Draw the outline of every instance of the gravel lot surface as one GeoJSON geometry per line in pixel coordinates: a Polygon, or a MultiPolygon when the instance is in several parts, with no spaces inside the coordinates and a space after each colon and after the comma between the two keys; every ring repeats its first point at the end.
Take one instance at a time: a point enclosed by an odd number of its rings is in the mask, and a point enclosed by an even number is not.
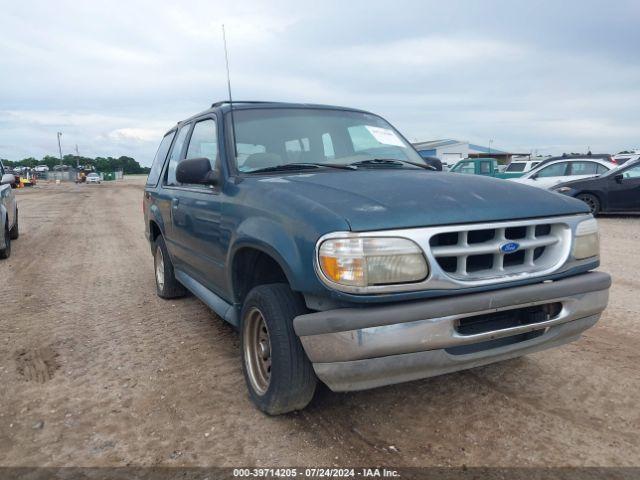
{"type": "Polygon", "coordinates": [[[307,410],[271,419],[254,409],[247,396],[241,372],[238,335],[194,297],[164,302],[155,295],[151,254],[143,234],[141,178],[113,184],[91,185],[45,185],[19,191],[21,238],[14,243],[11,260],[0,262],[0,466],[116,466],[133,465],[282,466],[352,465],[441,466],[623,466],[640,465],[640,254],[640,218],[610,217],[601,219],[603,270],[612,273],[614,280],[609,307],[598,324],[576,343],[523,358],[431,379],[358,393],[336,394],[323,387],[307,410]]]}

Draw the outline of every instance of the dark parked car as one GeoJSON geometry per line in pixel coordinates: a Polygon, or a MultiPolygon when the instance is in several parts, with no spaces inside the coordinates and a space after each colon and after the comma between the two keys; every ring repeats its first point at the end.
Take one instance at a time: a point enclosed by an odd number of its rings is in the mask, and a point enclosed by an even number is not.
{"type": "Polygon", "coordinates": [[[146,183],[143,200],[145,228],[155,266],[156,292],[162,298],[180,297],[188,289],[225,320],[239,329],[243,370],[250,397],[261,410],[273,415],[306,407],[320,380],[335,391],[360,390],[452,372],[520,356],[573,341],[597,322],[608,301],[610,276],[593,270],[599,265],[598,225],[584,203],[543,190],[491,178],[432,171],[406,139],[383,118],[362,110],[318,105],[248,102],[221,102],[171,128],[161,142],[146,183]]]}
{"type": "Polygon", "coordinates": [[[587,204],[594,215],[605,212],[620,213],[640,212],[640,160],[627,162],[623,165],[597,177],[566,182],[556,186],[551,190],[580,199],[587,204]]]}

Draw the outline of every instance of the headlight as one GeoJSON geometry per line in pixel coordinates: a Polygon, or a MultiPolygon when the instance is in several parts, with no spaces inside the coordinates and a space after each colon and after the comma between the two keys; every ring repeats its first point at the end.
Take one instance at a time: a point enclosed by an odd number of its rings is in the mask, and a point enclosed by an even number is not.
{"type": "Polygon", "coordinates": [[[559,193],[566,193],[571,191],[572,189],[571,187],[563,186],[561,187],[556,187],[551,190],[558,192],[559,193]]]}
{"type": "Polygon", "coordinates": [[[578,260],[593,257],[599,255],[599,242],[598,225],[595,219],[591,218],[578,224],[576,228],[573,252],[574,258],[578,260]]]}
{"type": "Polygon", "coordinates": [[[411,240],[401,238],[381,237],[377,238],[367,237],[342,238],[328,239],[321,244],[318,253],[318,261],[321,271],[328,280],[337,284],[352,287],[364,287],[389,284],[417,282],[426,278],[428,273],[428,267],[421,249],[411,240]]]}

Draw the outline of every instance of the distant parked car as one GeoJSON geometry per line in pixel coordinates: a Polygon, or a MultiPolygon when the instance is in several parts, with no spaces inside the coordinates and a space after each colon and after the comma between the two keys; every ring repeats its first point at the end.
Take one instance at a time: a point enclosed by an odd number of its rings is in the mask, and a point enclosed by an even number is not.
{"type": "Polygon", "coordinates": [[[604,212],[640,212],[640,160],[632,160],[598,177],[571,181],[554,186],[553,191],[577,198],[585,202],[590,208],[593,215],[604,212]]]}
{"type": "Polygon", "coordinates": [[[517,160],[513,160],[508,164],[503,172],[512,176],[512,178],[517,178],[521,176],[525,173],[530,171],[537,166],[540,162],[540,160],[527,160],[523,161],[517,160]]]}
{"type": "Polygon", "coordinates": [[[450,171],[454,173],[458,173],[487,176],[497,178],[512,178],[514,175],[500,170],[500,166],[496,160],[492,158],[465,158],[456,163],[451,169],[450,171]]]}
{"type": "Polygon", "coordinates": [[[613,160],[620,165],[624,164],[627,162],[635,160],[640,159],[640,150],[634,150],[634,151],[623,153],[619,153],[613,156],[613,160]]]}
{"type": "Polygon", "coordinates": [[[42,172],[47,172],[49,171],[49,167],[46,165],[39,165],[35,167],[34,166],[34,171],[37,172],[41,173],[42,172]]]}
{"type": "Polygon", "coordinates": [[[0,161],[0,259],[5,259],[9,257],[11,253],[11,240],[17,239],[19,235],[18,214],[18,210],[16,198],[11,186],[15,181],[14,175],[5,171],[2,161],[0,161]]]}
{"type": "Polygon", "coordinates": [[[101,182],[101,178],[99,174],[95,173],[89,173],[86,177],[86,183],[96,183],[100,184],[101,182]]]}
{"type": "Polygon", "coordinates": [[[572,180],[582,179],[597,176],[603,174],[616,167],[616,164],[596,158],[578,158],[570,159],[556,160],[542,163],[532,170],[519,178],[513,178],[509,180],[541,188],[548,189],[558,184],[572,180]]]}

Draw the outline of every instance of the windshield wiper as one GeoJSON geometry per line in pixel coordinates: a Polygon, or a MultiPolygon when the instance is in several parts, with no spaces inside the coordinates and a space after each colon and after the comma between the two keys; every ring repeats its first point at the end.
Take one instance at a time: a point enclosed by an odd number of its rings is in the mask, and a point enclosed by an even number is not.
{"type": "Polygon", "coordinates": [[[288,171],[306,169],[314,169],[327,167],[328,168],[332,168],[346,170],[354,170],[358,168],[353,165],[328,164],[322,163],[305,163],[291,163],[267,167],[262,168],[250,171],[245,173],[260,173],[284,171],[288,171]]]}
{"type": "Polygon", "coordinates": [[[351,163],[350,166],[392,166],[390,165],[402,166],[403,164],[407,164],[421,168],[429,170],[436,170],[433,166],[405,160],[396,159],[378,158],[373,159],[363,160],[351,163]]]}

